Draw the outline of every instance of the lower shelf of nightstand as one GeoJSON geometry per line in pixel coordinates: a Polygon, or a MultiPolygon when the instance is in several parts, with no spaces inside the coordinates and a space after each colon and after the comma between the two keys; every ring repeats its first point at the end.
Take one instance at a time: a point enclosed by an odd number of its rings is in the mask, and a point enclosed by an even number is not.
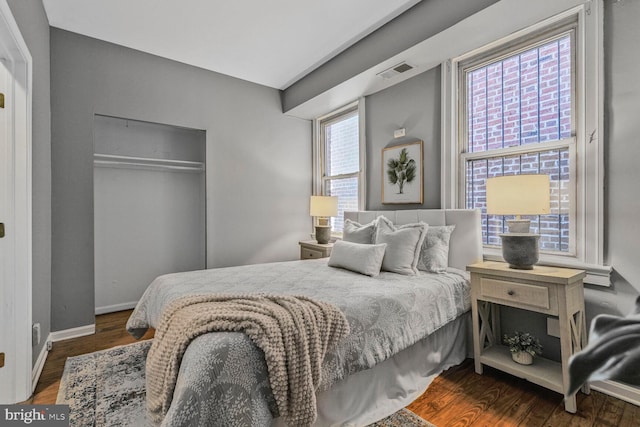
{"type": "Polygon", "coordinates": [[[491,347],[484,349],[480,357],[480,362],[485,365],[495,368],[513,375],[562,394],[564,394],[564,387],[562,381],[562,369],[560,363],[539,357],[535,357],[532,365],[522,365],[515,362],[512,358],[508,347],[501,345],[496,345],[491,347]]]}

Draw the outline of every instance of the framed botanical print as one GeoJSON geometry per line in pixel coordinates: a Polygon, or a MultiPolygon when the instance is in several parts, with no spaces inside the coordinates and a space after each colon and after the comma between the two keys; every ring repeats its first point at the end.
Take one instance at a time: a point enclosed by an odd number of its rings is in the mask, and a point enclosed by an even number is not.
{"type": "Polygon", "coordinates": [[[419,140],[413,142],[395,146],[387,147],[382,149],[382,204],[423,204],[423,141],[419,140]]]}

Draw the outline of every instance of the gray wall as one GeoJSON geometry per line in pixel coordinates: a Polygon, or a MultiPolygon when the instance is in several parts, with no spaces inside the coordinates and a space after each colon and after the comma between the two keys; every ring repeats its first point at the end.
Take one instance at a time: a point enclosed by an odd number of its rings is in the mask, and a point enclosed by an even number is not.
{"type": "Polygon", "coordinates": [[[637,71],[640,66],[638,21],[640,23],[640,0],[618,2],[605,1],[605,38],[604,42],[605,58],[605,123],[606,127],[605,152],[606,179],[605,186],[605,249],[607,261],[615,269],[613,290],[606,292],[589,292],[590,305],[587,309],[589,314],[598,311],[626,314],[630,312],[640,289],[640,228],[636,225],[640,204],[637,185],[640,181],[640,172],[637,161],[640,156],[640,125],[637,114],[640,103],[640,82],[637,77],[637,71]]]}
{"type": "Polygon", "coordinates": [[[41,323],[41,344],[33,348],[33,360],[34,364],[50,332],[51,292],[51,138],[49,25],[41,0],[8,0],[9,5],[27,45],[33,60],[32,161],[32,233],[33,265],[32,269],[33,293],[32,299],[33,313],[33,323],[41,323]]]}
{"type": "Polygon", "coordinates": [[[605,205],[607,218],[605,231],[607,262],[615,268],[613,289],[608,292],[600,292],[588,289],[586,293],[587,299],[587,314],[592,316],[599,312],[610,312],[616,314],[627,314],[632,310],[634,300],[640,291],[640,264],[637,259],[640,254],[640,228],[636,225],[640,204],[637,185],[640,180],[640,172],[637,166],[637,160],[640,156],[640,125],[637,118],[637,111],[640,104],[640,83],[637,77],[637,70],[640,66],[638,21],[640,23],[640,0],[622,2],[605,2],[605,105],[605,122],[607,135],[605,149],[606,182],[605,205]]]}
{"type": "Polygon", "coordinates": [[[61,30],[51,28],[52,150],[52,330],[61,330],[94,323],[93,150],[93,114],[99,114],[205,130],[207,147],[207,267],[214,267],[293,259],[298,257],[298,240],[308,238],[310,226],[308,203],[311,187],[311,123],[282,115],[279,91],[61,30]]]}
{"type": "Polygon", "coordinates": [[[372,210],[397,209],[440,208],[441,199],[440,194],[441,133],[440,108],[440,66],[365,98],[366,112],[366,147],[367,157],[366,172],[367,209],[372,210]],[[383,205],[381,191],[382,168],[381,155],[383,148],[416,140],[423,140],[423,204],[397,205],[383,205]],[[393,131],[400,128],[405,128],[406,137],[394,139],[393,131]]]}
{"type": "Polygon", "coordinates": [[[497,2],[497,0],[424,0],[332,59],[287,88],[283,94],[283,110],[287,111],[339,84],[423,41],[469,16],[497,2]]]}

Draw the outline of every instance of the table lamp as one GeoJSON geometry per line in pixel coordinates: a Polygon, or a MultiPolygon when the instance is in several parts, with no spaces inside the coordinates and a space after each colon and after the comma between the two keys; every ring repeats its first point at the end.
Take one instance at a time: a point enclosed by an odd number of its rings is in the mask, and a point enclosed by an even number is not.
{"type": "Polygon", "coordinates": [[[539,257],[538,240],[541,235],[530,233],[530,219],[521,219],[520,215],[535,215],[548,214],[550,210],[550,181],[548,175],[526,175],[518,175],[497,177],[487,179],[486,187],[487,207],[487,214],[504,215],[516,215],[516,219],[507,221],[509,233],[500,234],[502,241],[502,251],[503,257],[510,267],[516,269],[532,269],[539,257]]]}
{"type": "Polygon", "coordinates": [[[317,218],[317,224],[315,227],[315,236],[318,243],[323,244],[329,243],[331,236],[331,227],[329,224],[329,217],[337,216],[338,212],[338,198],[334,196],[311,196],[310,203],[310,215],[317,218]]]}

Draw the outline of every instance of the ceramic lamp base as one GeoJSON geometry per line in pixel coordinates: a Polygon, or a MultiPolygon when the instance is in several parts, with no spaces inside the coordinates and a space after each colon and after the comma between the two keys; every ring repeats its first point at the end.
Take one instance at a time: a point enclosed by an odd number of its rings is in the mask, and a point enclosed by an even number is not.
{"type": "Polygon", "coordinates": [[[510,268],[517,269],[529,270],[533,269],[533,265],[538,262],[539,257],[538,242],[540,235],[528,233],[506,233],[500,235],[502,242],[502,253],[504,260],[508,263],[510,268]]]}
{"type": "Polygon", "coordinates": [[[329,226],[321,226],[319,225],[315,227],[315,235],[316,239],[319,244],[328,244],[331,238],[331,227],[329,226]]]}

